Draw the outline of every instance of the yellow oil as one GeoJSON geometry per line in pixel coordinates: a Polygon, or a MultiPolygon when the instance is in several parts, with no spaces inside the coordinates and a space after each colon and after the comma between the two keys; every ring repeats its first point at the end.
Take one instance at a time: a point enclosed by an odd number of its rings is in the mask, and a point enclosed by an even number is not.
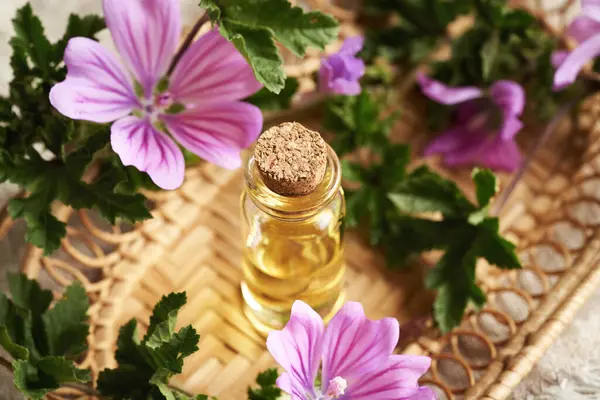
{"type": "Polygon", "coordinates": [[[243,263],[243,275],[242,292],[244,297],[247,316],[259,330],[265,332],[283,327],[289,318],[291,307],[295,300],[301,300],[307,303],[325,319],[330,317],[344,300],[343,291],[343,279],[345,271],[343,256],[343,198],[340,193],[337,205],[327,208],[303,221],[289,221],[270,218],[260,213],[255,214],[249,222],[249,232],[246,241],[243,263]]]}

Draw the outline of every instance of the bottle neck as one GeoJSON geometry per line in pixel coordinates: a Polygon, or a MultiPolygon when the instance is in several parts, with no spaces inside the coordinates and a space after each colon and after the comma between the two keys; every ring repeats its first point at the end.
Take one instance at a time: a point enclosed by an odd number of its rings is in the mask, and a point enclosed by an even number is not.
{"type": "Polygon", "coordinates": [[[247,193],[254,203],[264,212],[275,218],[285,220],[302,220],[310,217],[316,214],[329,204],[335,197],[340,190],[341,182],[341,168],[339,160],[334,150],[329,146],[327,146],[327,165],[323,180],[314,191],[307,195],[295,197],[279,195],[268,188],[264,182],[256,164],[253,156],[248,157],[245,163],[245,175],[246,189],[247,193]]]}

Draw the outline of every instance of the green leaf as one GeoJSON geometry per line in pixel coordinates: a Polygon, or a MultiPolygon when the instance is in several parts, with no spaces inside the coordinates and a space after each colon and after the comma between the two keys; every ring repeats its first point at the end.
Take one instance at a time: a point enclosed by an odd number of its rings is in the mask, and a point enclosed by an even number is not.
{"type": "Polygon", "coordinates": [[[259,388],[256,389],[248,388],[248,400],[276,400],[282,395],[282,391],[276,386],[276,381],[278,377],[278,371],[273,368],[260,373],[257,377],[256,382],[258,384],[259,388]]]}
{"type": "Polygon", "coordinates": [[[482,170],[477,168],[473,170],[472,177],[473,181],[475,185],[476,195],[478,201],[479,207],[487,207],[490,201],[497,192],[499,188],[497,180],[494,174],[489,170],[486,169],[482,170]]]}
{"type": "Polygon", "coordinates": [[[348,160],[342,160],[341,162],[343,179],[353,182],[360,182],[367,176],[368,172],[364,167],[357,163],[352,162],[348,160]]]}
{"type": "Polygon", "coordinates": [[[33,333],[33,320],[32,313],[28,310],[17,307],[4,293],[0,293],[0,328],[2,332],[0,340],[0,344],[15,358],[20,359],[28,358],[30,355],[35,357],[39,356],[33,333]]]}
{"type": "Polygon", "coordinates": [[[389,144],[388,136],[399,115],[395,113],[385,116],[384,109],[385,105],[383,101],[365,91],[357,96],[339,96],[329,99],[326,104],[326,109],[323,124],[326,130],[335,133],[332,145],[339,157],[363,147],[380,152],[386,150],[389,144]]]}
{"type": "Polygon", "coordinates": [[[163,296],[153,309],[153,313],[150,319],[150,324],[147,332],[142,342],[151,348],[155,348],[169,341],[172,337],[175,326],[178,310],[187,302],[187,297],[185,292],[179,293],[171,293],[167,296],[163,296]]]}
{"type": "Polygon", "coordinates": [[[0,325],[0,344],[13,358],[18,359],[25,360],[29,358],[29,352],[27,348],[16,344],[10,336],[8,332],[8,328],[6,326],[0,325]]]}
{"type": "Polygon", "coordinates": [[[391,144],[383,150],[383,160],[381,166],[378,168],[373,168],[374,175],[380,175],[382,187],[388,190],[393,190],[406,178],[406,169],[411,157],[411,150],[409,145],[405,144],[391,144]]]}
{"type": "Polygon", "coordinates": [[[488,80],[490,76],[495,63],[496,56],[498,55],[499,47],[499,35],[494,33],[484,45],[481,50],[482,68],[483,79],[488,80]]]}
{"type": "Polygon", "coordinates": [[[150,392],[153,388],[149,381],[152,371],[150,371],[150,375],[138,366],[125,364],[121,365],[116,369],[105,369],[100,372],[97,383],[98,391],[104,396],[117,400],[140,399],[147,399],[150,392]]]}
{"type": "Polygon", "coordinates": [[[448,332],[453,328],[459,325],[462,320],[468,301],[468,293],[461,291],[454,287],[449,285],[443,285],[438,290],[434,305],[434,317],[441,331],[445,333],[448,332]]]}
{"type": "Polygon", "coordinates": [[[33,63],[40,70],[42,78],[50,76],[50,62],[52,58],[52,46],[44,34],[44,29],[38,17],[34,15],[30,4],[27,4],[18,10],[15,17],[12,21],[16,36],[11,39],[11,44],[15,53],[23,51],[28,55],[33,63]]]}
{"type": "Polygon", "coordinates": [[[24,274],[18,273],[7,273],[8,283],[12,296],[12,301],[18,306],[25,309],[30,309],[33,314],[39,315],[45,312],[48,308],[53,298],[51,291],[42,289],[37,281],[28,279],[24,274]]]}
{"type": "Polygon", "coordinates": [[[281,44],[298,56],[303,56],[308,47],[312,47],[322,49],[337,37],[338,29],[338,23],[332,17],[317,11],[305,12],[302,8],[293,6],[286,0],[206,0],[201,0],[200,6],[206,9],[214,23],[219,24],[221,33],[230,41],[232,41],[249,62],[253,69],[258,80],[263,83],[268,90],[278,93],[284,88],[285,76],[282,67],[282,60],[275,43],[275,39],[281,44]]]}
{"type": "Polygon", "coordinates": [[[459,216],[471,211],[474,209],[454,182],[445,179],[430,170],[426,167],[421,167],[412,173],[389,194],[389,198],[401,212],[406,213],[440,212],[446,216],[459,216]]]}
{"type": "Polygon", "coordinates": [[[131,319],[128,323],[124,325],[120,328],[117,343],[117,349],[115,354],[115,358],[119,364],[128,364],[132,365],[143,366],[146,362],[139,349],[140,340],[138,336],[137,323],[135,319],[131,319]]]}
{"type": "Polygon", "coordinates": [[[221,14],[220,19],[224,21],[235,21],[248,27],[268,29],[282,45],[290,50],[298,57],[304,56],[307,48],[311,47],[321,49],[337,38],[339,28],[338,24],[334,18],[318,11],[304,11],[301,7],[292,6],[288,0],[228,0],[212,1],[202,0],[199,6],[204,7],[208,4],[212,6],[219,5],[221,14]]]}
{"type": "Polygon", "coordinates": [[[150,383],[157,387],[162,395],[164,396],[166,400],[176,400],[174,394],[168,386],[168,381],[172,374],[171,372],[165,369],[161,368],[154,373],[150,379],[150,383]]]}
{"type": "Polygon", "coordinates": [[[44,357],[38,361],[37,365],[40,372],[56,380],[56,382],[60,384],[68,382],[89,382],[91,379],[90,370],[83,370],[76,368],[70,360],[66,360],[64,357],[48,356],[49,357],[44,357]]]}
{"type": "Polygon", "coordinates": [[[461,234],[460,226],[454,221],[436,221],[408,216],[399,216],[391,220],[391,228],[385,237],[382,244],[386,257],[388,267],[401,267],[405,266],[410,257],[423,252],[437,249],[442,250],[448,247],[456,236],[461,234]]]}
{"type": "Polygon", "coordinates": [[[168,370],[172,373],[182,373],[183,359],[198,350],[197,344],[199,340],[199,336],[191,326],[186,326],[172,336],[169,340],[165,341],[154,347],[151,346],[151,341],[145,343],[147,358],[150,364],[155,368],[163,368],[168,370]]]}
{"type": "MultiPolygon", "coordinates": [[[[162,399],[189,400],[189,397],[169,388],[168,383],[169,379],[172,375],[181,373],[183,365],[184,358],[198,350],[199,336],[191,325],[184,327],[174,334],[173,330],[176,323],[177,310],[186,302],[185,293],[172,293],[163,297],[154,308],[150,321],[148,332],[142,341],[139,342],[135,319],[130,321],[120,329],[117,344],[116,358],[119,364],[117,368],[112,370],[107,369],[101,372],[98,381],[98,389],[103,395],[118,399],[146,399],[151,398],[162,399]]],[[[203,399],[203,396],[197,396],[193,399],[203,399]]]]}
{"type": "Polygon", "coordinates": [[[12,199],[8,204],[8,211],[12,219],[24,218],[27,223],[27,232],[25,238],[26,242],[30,243],[40,248],[44,249],[44,255],[50,255],[59,248],[63,237],[66,236],[66,224],[58,220],[55,216],[51,214],[49,202],[53,196],[49,193],[43,193],[29,196],[23,199],[12,199]]]}
{"type": "Polygon", "coordinates": [[[486,218],[480,225],[479,234],[474,246],[478,256],[485,258],[491,264],[504,269],[518,269],[522,267],[521,263],[515,251],[516,247],[513,243],[503,238],[499,233],[499,223],[497,218],[486,218]]]}
{"type": "Polygon", "coordinates": [[[55,357],[51,356],[45,357],[34,363],[26,360],[17,360],[13,362],[14,385],[26,396],[33,399],[42,399],[44,395],[57,389],[66,383],[76,382],[81,383],[89,382],[91,378],[89,371],[76,368],[71,361],[66,360],[64,357],[55,357]]]}
{"type": "Polygon", "coordinates": [[[282,67],[283,62],[271,33],[268,29],[258,27],[250,27],[230,21],[223,21],[220,27],[221,34],[227,39],[232,42],[249,63],[252,68],[257,79],[260,82],[269,90],[277,94],[285,87],[285,81],[286,77],[282,67]]]}
{"type": "Polygon", "coordinates": [[[50,355],[67,355],[74,356],[85,350],[87,337],[89,330],[89,326],[87,322],[87,312],[89,305],[89,301],[84,288],[79,282],[76,281],[65,290],[62,298],[57,302],[53,308],[48,311],[42,316],[48,343],[48,350],[50,355]]]}
{"type": "Polygon", "coordinates": [[[83,37],[95,39],[97,34],[106,27],[105,21],[102,17],[95,15],[80,16],[75,14],[71,14],[68,21],[66,31],[62,38],[54,45],[54,59],[58,62],[62,60],[66,46],[69,40],[74,37],[83,37]]]}
{"type": "Polygon", "coordinates": [[[297,92],[299,86],[298,79],[289,76],[285,81],[285,86],[278,95],[265,88],[263,88],[259,91],[245,100],[245,101],[255,105],[263,111],[273,111],[282,110],[290,108],[292,98],[297,92]]]}

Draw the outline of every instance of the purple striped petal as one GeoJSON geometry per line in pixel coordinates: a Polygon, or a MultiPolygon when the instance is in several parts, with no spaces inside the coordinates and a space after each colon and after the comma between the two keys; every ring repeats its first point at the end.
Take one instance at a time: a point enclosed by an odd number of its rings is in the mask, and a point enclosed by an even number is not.
{"type": "Polygon", "coordinates": [[[523,123],[516,118],[512,117],[504,120],[504,124],[499,134],[500,138],[503,140],[512,140],[517,133],[523,128],[523,123]]]}
{"type": "Polygon", "coordinates": [[[490,88],[490,93],[493,100],[497,105],[501,107],[504,112],[504,117],[520,115],[523,111],[525,104],[525,90],[517,83],[512,81],[502,80],[494,83],[490,88]]]}
{"type": "Polygon", "coordinates": [[[600,54],[600,34],[594,36],[582,43],[574,50],[569,54],[557,70],[554,76],[554,89],[557,90],[569,85],[573,83],[577,77],[578,74],[587,62],[591,61],[600,54]]]}
{"type": "Polygon", "coordinates": [[[250,66],[234,45],[225,39],[215,28],[198,39],[185,53],[175,68],[170,80],[170,91],[176,100],[185,103],[206,104],[244,99],[259,90],[262,86],[256,79],[250,66]]]}
{"type": "Polygon", "coordinates": [[[360,377],[361,375],[382,365],[388,358],[397,344],[399,337],[399,325],[397,320],[393,318],[386,318],[381,320],[373,321],[366,318],[362,305],[356,302],[349,302],[336,314],[330,322],[325,333],[323,346],[322,391],[327,392],[329,381],[336,377],[341,377],[349,382],[360,377]]]}
{"type": "Polygon", "coordinates": [[[600,22],[597,21],[585,15],[581,15],[573,20],[567,29],[567,34],[580,43],[585,41],[595,34],[600,33],[600,22]]]}
{"type": "Polygon", "coordinates": [[[552,66],[556,69],[560,67],[561,63],[562,64],[569,54],[569,51],[563,50],[557,50],[553,52],[552,51],[551,60],[552,66]]]}
{"type": "Polygon", "coordinates": [[[130,78],[115,57],[96,41],[86,38],[76,37],[69,41],[65,51],[64,60],[68,70],[67,78],[53,87],[50,92],[50,103],[62,114],[73,119],[79,119],[102,123],[110,122],[127,115],[139,104],[135,95],[130,78]]]}
{"type": "Polygon", "coordinates": [[[267,348],[276,361],[287,373],[285,377],[281,377],[276,381],[280,388],[290,394],[295,395],[294,400],[305,400],[300,394],[309,393],[315,398],[314,382],[319,368],[320,358],[323,347],[323,333],[324,329],[323,320],[312,308],[302,301],[295,301],[292,308],[290,319],[283,330],[270,332],[266,341],[267,348]]]}
{"type": "Polygon", "coordinates": [[[106,22],[119,53],[127,65],[144,88],[146,97],[150,97],[156,84],[165,74],[179,43],[181,32],[181,25],[180,4],[179,0],[103,0],[106,22]]]}
{"type": "Polygon", "coordinates": [[[182,152],[176,144],[165,134],[157,130],[148,119],[141,119],[130,115],[117,121],[111,126],[111,145],[113,149],[119,156],[124,165],[131,165],[142,171],[147,172],[155,184],[164,189],[170,190],[178,188],[183,183],[185,168],[185,164],[182,152]]]}
{"type": "Polygon", "coordinates": [[[161,118],[166,124],[170,132],[177,141],[187,149],[205,160],[228,169],[238,168],[241,164],[240,151],[250,146],[260,134],[263,120],[261,111],[256,106],[242,102],[230,102],[201,106],[194,108],[179,114],[162,116],[161,118]]]}
{"type": "Polygon", "coordinates": [[[374,369],[365,373],[360,375],[357,380],[350,383],[347,392],[347,398],[353,400],[370,400],[374,399],[383,400],[416,399],[428,399],[435,400],[435,396],[431,390],[420,390],[418,383],[418,379],[429,369],[431,362],[430,357],[405,355],[391,355],[388,360],[381,363],[374,369]],[[424,396],[432,395],[432,397],[424,397],[424,396]]]}
{"type": "Polygon", "coordinates": [[[479,165],[487,167],[494,170],[502,170],[510,172],[514,171],[519,168],[522,161],[522,157],[519,148],[515,141],[511,140],[502,140],[498,139],[493,143],[487,149],[479,154],[476,161],[479,165]]]}
{"type": "Polygon", "coordinates": [[[484,96],[482,90],[476,87],[451,87],[428,77],[424,73],[419,73],[417,79],[422,91],[424,95],[441,104],[450,105],[456,104],[484,96]]]}

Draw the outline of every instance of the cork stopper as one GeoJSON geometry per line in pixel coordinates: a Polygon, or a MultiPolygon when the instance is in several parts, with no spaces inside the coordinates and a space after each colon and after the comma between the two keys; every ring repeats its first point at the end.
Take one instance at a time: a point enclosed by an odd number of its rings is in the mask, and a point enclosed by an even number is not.
{"type": "Polygon", "coordinates": [[[284,196],[302,196],[311,193],[322,181],[325,173],[327,162],[327,148],[326,144],[318,132],[312,131],[295,122],[286,122],[265,131],[259,138],[254,148],[254,157],[261,175],[267,187],[274,192],[284,196]]]}

